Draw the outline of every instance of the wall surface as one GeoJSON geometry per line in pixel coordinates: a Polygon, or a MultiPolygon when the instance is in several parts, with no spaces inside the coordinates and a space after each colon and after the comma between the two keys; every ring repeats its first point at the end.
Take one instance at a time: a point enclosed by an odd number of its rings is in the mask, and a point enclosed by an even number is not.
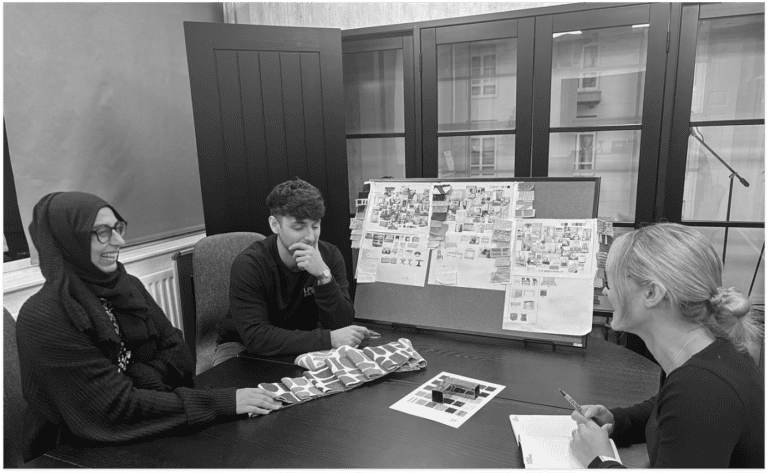
{"type": "MultiPolygon", "coordinates": [[[[268,25],[341,28],[343,30],[458,17],[558,5],[566,2],[522,2],[518,3],[506,2],[417,2],[409,3],[399,2],[343,3],[270,2],[259,3],[249,2],[250,24],[268,25]]],[[[237,21],[244,23],[244,15],[240,14],[237,21]]]]}
{"type": "MultiPolygon", "coordinates": [[[[23,227],[28,228],[34,204],[45,194],[55,191],[79,190],[94,193],[112,204],[129,223],[127,238],[129,244],[203,228],[203,214],[183,25],[183,21],[223,22],[222,4],[204,3],[4,3],[4,117],[23,227]]],[[[37,252],[31,247],[34,262],[37,252]]]]}

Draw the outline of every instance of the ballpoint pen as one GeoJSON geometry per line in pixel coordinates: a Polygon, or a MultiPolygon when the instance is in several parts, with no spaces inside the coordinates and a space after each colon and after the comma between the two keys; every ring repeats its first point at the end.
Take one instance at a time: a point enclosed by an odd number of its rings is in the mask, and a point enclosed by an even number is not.
{"type": "MultiPolygon", "coordinates": [[[[574,399],[561,389],[558,389],[565,398],[580,414],[584,415],[582,408],[574,399]]],[[[602,423],[596,418],[592,417],[591,420],[595,422],[598,426],[602,426],[602,423]]]]}

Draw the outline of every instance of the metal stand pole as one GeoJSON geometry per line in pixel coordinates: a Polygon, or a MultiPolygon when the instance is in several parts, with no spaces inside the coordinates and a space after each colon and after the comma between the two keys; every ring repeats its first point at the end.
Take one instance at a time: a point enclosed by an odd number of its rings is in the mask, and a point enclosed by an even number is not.
{"type": "MultiPolygon", "coordinates": [[[[730,220],[731,207],[732,199],[733,185],[735,174],[731,174],[729,178],[730,181],[727,207],[726,223],[730,220]]],[[[723,248],[722,257],[723,266],[725,265],[727,244],[728,240],[729,228],[730,227],[726,226],[724,236],[724,244],[723,248]]]]}
{"type": "Polygon", "coordinates": [[[754,274],[751,283],[748,294],[748,297],[750,297],[752,292],[760,264],[761,263],[765,248],[765,240],[763,244],[763,246],[762,244],[760,255],[758,259],[754,274]]]}

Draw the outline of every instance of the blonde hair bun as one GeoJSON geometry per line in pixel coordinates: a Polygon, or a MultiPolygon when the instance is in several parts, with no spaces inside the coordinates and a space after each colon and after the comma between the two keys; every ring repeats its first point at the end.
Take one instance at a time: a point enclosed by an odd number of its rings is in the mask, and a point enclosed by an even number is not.
{"type": "Polygon", "coordinates": [[[723,287],[719,287],[715,295],[710,298],[708,302],[713,313],[720,315],[730,316],[738,319],[748,315],[751,311],[752,305],[749,300],[745,297],[734,287],[727,288],[723,287]]]}

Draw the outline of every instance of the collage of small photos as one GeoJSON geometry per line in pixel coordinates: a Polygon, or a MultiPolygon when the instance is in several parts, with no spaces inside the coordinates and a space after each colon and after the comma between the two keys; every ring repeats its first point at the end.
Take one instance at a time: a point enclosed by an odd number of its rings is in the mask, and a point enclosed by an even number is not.
{"type": "Polygon", "coordinates": [[[597,266],[595,252],[602,247],[597,236],[610,228],[596,219],[535,219],[535,184],[530,182],[508,181],[471,182],[373,181],[366,184],[369,188],[368,198],[357,200],[357,214],[350,224],[352,248],[359,248],[355,277],[362,284],[378,282],[422,287],[432,285],[480,289],[505,292],[506,303],[502,317],[502,330],[543,331],[579,336],[589,331],[594,297],[593,283],[597,266]]]}
{"type": "Polygon", "coordinates": [[[447,425],[458,428],[478,410],[503,390],[505,386],[478,380],[445,372],[441,372],[389,408],[402,412],[431,420],[447,425]],[[479,393],[475,399],[452,394],[446,394],[441,402],[432,401],[432,391],[438,388],[447,378],[457,379],[464,382],[479,385],[479,393]]]}

